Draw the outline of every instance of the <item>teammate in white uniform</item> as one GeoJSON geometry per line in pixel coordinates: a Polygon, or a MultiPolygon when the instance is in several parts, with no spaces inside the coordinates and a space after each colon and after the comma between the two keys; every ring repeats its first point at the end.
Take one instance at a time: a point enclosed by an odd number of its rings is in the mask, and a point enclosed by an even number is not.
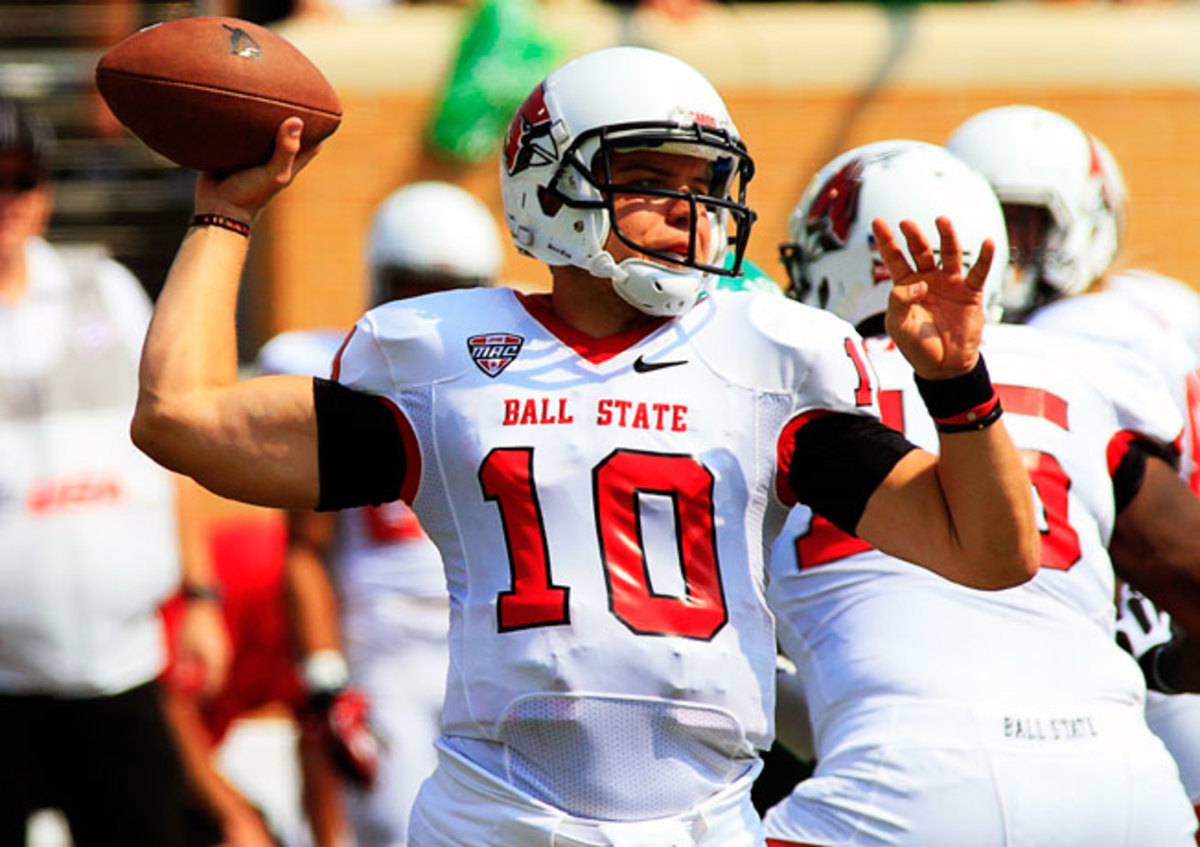
{"type": "MultiPolygon", "coordinates": [[[[433,771],[447,671],[448,600],[441,558],[409,507],[398,501],[333,513],[295,512],[290,520],[289,561],[304,570],[306,557],[316,556],[315,574],[322,579],[327,567],[335,585],[341,633],[304,632],[322,627],[326,617],[297,608],[310,692],[318,703],[334,705],[348,684],[366,694],[373,728],[382,740],[377,771],[368,790],[347,792],[349,815],[358,847],[406,844],[409,812],[421,782],[433,771]]],[[[494,284],[501,270],[501,244],[498,229],[485,205],[471,194],[449,183],[421,182],[398,189],[383,200],[373,216],[366,249],[371,305],[442,290],[494,284]]],[[[269,341],[258,354],[260,373],[327,376],[346,331],[314,330],[286,332],[269,341]]],[[[302,607],[307,591],[301,588],[293,592],[302,607]]]]}
{"type": "MultiPolygon", "coordinates": [[[[529,296],[502,289],[462,290],[386,304],[361,318],[328,382],[276,376],[236,385],[226,362],[245,239],[225,219],[201,218],[181,245],[148,335],[135,439],[147,452],[230,497],[297,507],[342,507],[403,497],[442,553],[450,593],[450,669],[438,768],[418,795],[408,838],[414,845],[762,845],[764,836],[749,797],[759,750],[771,741],[775,658],[774,623],[763,596],[766,549],[797,498],[870,542],[960,581],[988,589],[1020,584],[1036,570],[1036,531],[1027,475],[1005,430],[978,350],[983,281],[993,248],[964,276],[951,224],[941,222],[941,262],[919,232],[903,228],[919,270],[912,269],[886,226],[875,233],[895,280],[891,311],[898,337],[944,419],[980,411],[980,419],[942,438],[940,460],[879,423],[854,329],[834,316],[766,294],[707,293],[713,275],[737,273],[722,262],[727,247],[743,252],[753,214],[743,201],[752,163],[717,92],[694,68],[659,52],[625,47],[589,52],[552,73],[528,98],[511,123],[500,168],[505,214],[516,245],[551,265],[552,292],[529,296]]],[[[283,123],[272,163],[220,180],[200,177],[197,210],[247,220],[293,176],[299,120],[283,123]]]]}
{"type": "MultiPolygon", "coordinates": [[[[1016,442],[1027,459],[1041,512],[1042,567],[1033,581],[1007,591],[981,592],[965,589],[850,538],[802,505],[793,512],[772,553],[768,596],[779,616],[779,641],[798,668],[814,734],[817,770],[766,817],[767,836],[782,845],[1030,845],[1034,844],[1179,845],[1189,844],[1193,822],[1172,760],[1142,719],[1145,685],[1136,664],[1113,641],[1113,569],[1105,549],[1120,504],[1137,492],[1135,469],[1145,457],[1134,449],[1119,457],[1110,447],[1129,428],[1168,443],[1179,433],[1180,420],[1154,374],[1096,361],[1125,391],[1106,398],[1063,363],[1081,352],[1030,329],[992,325],[985,327],[983,346],[1016,442]]],[[[860,328],[878,386],[883,420],[919,443],[935,448],[935,430],[896,346],[884,333],[887,272],[874,249],[868,223],[873,217],[927,223],[940,213],[952,216],[969,243],[988,235],[1004,240],[1004,223],[998,201],[984,178],[940,147],[913,140],[869,144],[836,157],[815,176],[790,218],[793,242],[783,250],[797,299],[829,309],[860,328]]],[[[1002,264],[992,274],[990,289],[998,296],[1002,264]]]]}
{"type": "Polygon", "coordinates": [[[40,237],[50,216],[50,128],[16,100],[0,100],[0,844],[25,844],[26,817],[37,808],[61,808],[78,845],[181,843],[182,771],[163,715],[155,680],[166,658],[157,607],[180,582],[180,554],[171,478],[132,447],[127,421],[135,399],[137,358],[150,312],[148,298],[135,278],[98,248],[55,248],[40,237]]]}
{"type": "MultiPolygon", "coordinates": [[[[1181,443],[1181,473],[1194,492],[1200,493],[1200,347],[1200,296],[1184,284],[1146,271],[1118,271],[1111,269],[1121,247],[1128,195],[1118,165],[1103,143],[1062,115],[1032,106],[1016,105],[987,110],[968,119],[952,135],[947,146],[987,176],[1004,206],[1011,241],[1016,245],[1006,285],[1007,297],[1014,316],[1047,331],[1088,337],[1146,359],[1165,377],[1186,423],[1181,443]]],[[[1200,815],[1200,696],[1170,696],[1150,691],[1147,720],[1166,742],[1179,763],[1191,798],[1200,815]]],[[[1161,602],[1171,597],[1176,612],[1186,607],[1200,610],[1200,574],[1161,573],[1146,592],[1161,602]]],[[[1143,624],[1137,619],[1121,622],[1128,632],[1139,630],[1143,624]]],[[[1200,634],[1200,620],[1193,618],[1187,629],[1200,634]]],[[[1118,603],[1118,614],[1126,614],[1130,604],[1118,603]]],[[[1150,572],[1141,566],[1138,576],[1145,579],[1150,572]]]]}

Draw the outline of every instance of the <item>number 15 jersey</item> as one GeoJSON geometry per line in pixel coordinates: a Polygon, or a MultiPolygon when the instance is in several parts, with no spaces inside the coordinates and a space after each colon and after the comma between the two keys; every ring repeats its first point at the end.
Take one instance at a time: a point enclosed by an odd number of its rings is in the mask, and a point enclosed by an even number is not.
{"type": "Polygon", "coordinates": [[[451,602],[451,665],[442,728],[453,748],[535,797],[577,815],[606,819],[638,819],[679,812],[743,774],[772,737],[775,631],[763,597],[765,552],[787,513],[786,469],[779,468],[779,440],[788,420],[815,409],[874,415],[859,369],[858,337],[849,325],[828,314],[765,295],[717,292],[684,315],[601,340],[584,336],[554,318],[545,298],[493,289],[446,293],[383,305],[362,318],[338,358],[336,379],[394,403],[406,437],[404,494],[443,556],[451,602]]]}

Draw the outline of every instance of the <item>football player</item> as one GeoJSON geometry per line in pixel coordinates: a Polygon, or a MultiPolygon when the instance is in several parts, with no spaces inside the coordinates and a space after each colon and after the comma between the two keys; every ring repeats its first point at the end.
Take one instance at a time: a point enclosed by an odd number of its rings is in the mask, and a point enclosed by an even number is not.
{"type": "MultiPolygon", "coordinates": [[[[1014,249],[1005,283],[1006,316],[1052,332],[1086,336],[1149,360],[1166,377],[1185,422],[1179,470],[1194,491],[1200,493],[1200,377],[1200,354],[1196,345],[1200,324],[1200,295],[1183,283],[1147,271],[1115,269],[1124,232],[1128,191],[1117,163],[1105,144],[1064,116],[1035,106],[1013,105],[984,111],[971,117],[953,132],[946,146],[986,175],[1000,197],[1014,249]]],[[[1200,698],[1190,695],[1168,696],[1152,689],[1148,699],[1148,722],[1166,741],[1180,765],[1188,790],[1200,816],[1200,698]]],[[[1147,596],[1117,605],[1123,630],[1144,648],[1138,655],[1150,671],[1158,667],[1149,648],[1158,642],[1145,636],[1145,618],[1129,617],[1131,608],[1146,609],[1157,618],[1151,601],[1170,602],[1175,613],[1200,607],[1200,593],[1186,594],[1195,578],[1174,576],[1169,569],[1152,572],[1139,545],[1129,557],[1141,561],[1135,584],[1147,596]]],[[[1172,510],[1158,511],[1162,524],[1155,535],[1184,528],[1172,510]]],[[[1190,690],[1152,673],[1148,678],[1153,689],[1190,690]]],[[[1153,630],[1166,637],[1169,625],[1153,630]]],[[[1185,628],[1199,633],[1195,622],[1185,628]]]]}
{"type": "Polygon", "coordinates": [[[941,260],[919,230],[903,227],[916,267],[908,265],[890,228],[878,228],[879,247],[893,264],[893,331],[944,427],[938,458],[880,424],[857,333],[846,322],[768,294],[710,292],[715,275],[737,274],[754,215],[744,198],[754,165],[719,94],[699,72],[676,58],[644,48],[618,47],[588,53],[559,68],[538,85],[512,119],[499,165],[504,211],[515,244],[550,267],[551,292],[531,296],[500,288],[472,288],[388,303],[364,315],[340,353],[329,381],[276,376],[235,383],[232,319],[248,224],[311,156],[297,156],[300,120],[283,122],[271,163],[220,179],[202,174],[197,184],[195,220],[172,267],[147,339],[134,439],[149,454],[228,497],[296,508],[332,509],[405,499],[442,555],[450,594],[450,668],[437,767],[417,796],[408,839],[415,845],[647,844],[735,847],[764,844],[749,792],[772,731],[775,656],[774,621],[763,596],[766,549],[796,499],[871,543],[962,583],[995,589],[1021,584],[1036,570],[1037,537],[1028,480],[977,351],[991,242],[968,274],[951,223],[939,222],[941,260]]]}
{"type": "MultiPolygon", "coordinates": [[[[1006,410],[1010,431],[1029,468],[1040,512],[1041,569],[1031,582],[1005,591],[973,592],[848,536],[806,506],[797,507],[772,551],[768,597],[779,614],[779,640],[798,669],[814,735],[816,771],[765,818],[771,845],[900,845],[1027,844],[1190,845],[1195,824],[1174,763],[1143,720],[1145,686],[1138,668],[1113,640],[1114,571],[1105,548],[1126,504],[1137,500],[1146,466],[1177,436],[1182,421],[1155,372],[1026,327],[987,325],[982,346],[1006,410]],[[1097,389],[1073,363],[1085,361],[1105,375],[1112,397],[1097,389]]],[[[836,157],[814,177],[790,218],[791,237],[783,252],[796,299],[834,312],[862,331],[884,419],[916,442],[935,447],[935,426],[918,400],[918,389],[885,325],[887,282],[898,266],[877,250],[868,221],[912,219],[921,225],[944,213],[953,217],[967,244],[994,237],[999,260],[989,277],[987,301],[997,300],[1006,252],[1002,210],[986,179],[940,147],[912,140],[869,144],[836,157]]]]}
{"type": "MultiPolygon", "coordinates": [[[[289,515],[288,559],[291,601],[310,701],[310,725],[326,737],[349,780],[362,789],[346,792],[349,817],[359,847],[405,845],[409,812],[419,786],[436,764],[435,747],[447,670],[448,602],[441,558],[409,507],[399,501],[331,513],[296,510],[289,515]],[[369,703],[370,728],[351,720],[357,692],[369,703]],[[379,746],[366,733],[378,734],[379,746]]],[[[438,291],[494,284],[500,275],[502,254],[499,231],[487,207],[474,196],[453,184],[429,181],[410,184],[391,193],[379,204],[371,220],[366,248],[370,306],[438,291]]],[[[258,354],[259,373],[327,376],[346,331],[314,330],[285,332],[269,341],[258,354]]]]}

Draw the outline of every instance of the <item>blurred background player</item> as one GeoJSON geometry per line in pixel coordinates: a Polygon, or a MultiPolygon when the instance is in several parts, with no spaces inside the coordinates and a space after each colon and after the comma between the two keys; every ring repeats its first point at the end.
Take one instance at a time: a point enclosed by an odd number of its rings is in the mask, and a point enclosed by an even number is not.
{"type": "MultiPolygon", "coordinates": [[[[999,592],[974,592],[872,549],[800,506],[773,548],[768,595],[779,615],[779,639],[797,666],[815,742],[816,772],[765,818],[769,843],[779,845],[918,845],[926,847],[1000,843],[1189,844],[1195,826],[1174,763],[1143,720],[1145,685],[1138,669],[1113,641],[1113,566],[1105,550],[1114,519],[1140,491],[1138,470],[1177,436],[1182,422],[1164,386],[1148,368],[1123,370],[1115,357],[1104,372],[1125,390],[1113,398],[1100,393],[1068,362],[1080,352],[1055,337],[1021,327],[987,325],[983,346],[1017,446],[1025,452],[1043,516],[1041,570],[1031,583],[999,592]],[[1137,430],[1138,441],[1123,438],[1128,427],[1137,430]]],[[[907,367],[885,330],[888,269],[874,247],[869,221],[910,219],[926,227],[941,213],[953,217],[968,244],[989,237],[1004,245],[1004,218],[987,180],[940,147],[913,141],[890,141],[858,147],[832,160],[814,177],[791,217],[792,240],[782,251],[797,300],[832,311],[860,329],[878,385],[882,418],[917,442],[932,445],[935,433],[907,367]]],[[[998,299],[1006,251],[1000,246],[989,280],[990,301],[998,299]]],[[[780,712],[789,702],[781,685],[780,712]]]]}
{"type": "Polygon", "coordinates": [[[213,571],[212,590],[207,598],[174,597],[162,608],[168,643],[174,643],[189,603],[204,602],[218,609],[231,644],[231,662],[225,679],[214,688],[204,677],[204,671],[175,654],[163,675],[167,714],[183,758],[189,786],[184,840],[188,847],[264,847],[278,844],[334,847],[344,843],[344,833],[322,825],[319,786],[307,781],[288,799],[288,788],[297,786],[296,773],[310,770],[294,766],[279,770],[280,761],[305,761],[306,751],[295,743],[295,729],[284,729],[287,740],[274,746],[284,754],[252,763],[224,748],[232,728],[241,746],[255,735],[261,758],[263,734],[275,734],[301,713],[301,688],[292,657],[283,593],[285,522],[269,514],[246,514],[214,519],[208,535],[213,571]],[[307,831],[299,811],[301,792],[311,831],[307,831]],[[267,713],[284,718],[283,722],[266,719],[267,713]]]}
{"type": "MultiPolygon", "coordinates": [[[[408,812],[419,786],[434,768],[447,669],[448,601],[441,558],[409,507],[398,502],[334,513],[292,512],[289,517],[288,582],[295,627],[312,711],[325,714],[356,688],[366,695],[372,728],[382,741],[377,770],[370,758],[356,763],[352,749],[340,752],[343,768],[358,788],[347,793],[350,821],[360,847],[406,844],[408,812]]],[[[448,182],[420,182],[396,190],[379,205],[371,222],[366,251],[369,280],[369,307],[431,292],[496,284],[502,264],[500,233],[488,209],[476,197],[448,182]]],[[[260,373],[327,376],[346,331],[320,330],[283,333],[264,346],[258,359],[260,373]]],[[[327,717],[320,722],[334,732],[327,717]]]]}
{"type": "MultiPolygon", "coordinates": [[[[1196,377],[1200,361],[1200,296],[1184,283],[1148,271],[1116,269],[1124,233],[1128,195],[1118,164],[1104,143],[1066,117],[1033,105],[1010,105],[978,113],[956,128],[946,143],[950,149],[986,176],[1002,201],[1013,251],[1005,286],[1006,320],[1021,320],[1047,331],[1088,337],[1147,360],[1165,377],[1186,424],[1181,445],[1181,473],[1193,490],[1200,492],[1200,380],[1196,377]]],[[[1168,696],[1152,691],[1148,699],[1148,723],[1166,742],[1179,763],[1187,789],[1200,815],[1200,698],[1190,695],[1168,696]]],[[[1127,595],[1117,604],[1118,614],[1128,616],[1132,607],[1146,612],[1145,618],[1125,618],[1120,626],[1142,647],[1141,658],[1154,642],[1144,634],[1159,614],[1145,597],[1127,595]]],[[[1187,585],[1164,571],[1146,591],[1159,599],[1179,594],[1187,585]]],[[[1177,596],[1177,603],[1200,605],[1200,597],[1177,596]]],[[[1155,626],[1153,632],[1166,637],[1170,626],[1155,626]]]]}
{"type": "MultiPolygon", "coordinates": [[[[127,420],[136,396],[138,358],[151,303],[136,279],[98,247],[54,247],[42,238],[53,205],[49,174],[53,138],[47,122],[18,101],[0,97],[0,750],[0,844],[23,844],[28,814],[44,806],[62,809],[76,844],[179,844],[183,783],[178,756],[165,722],[156,678],[164,663],[164,644],[157,616],[159,604],[185,579],[189,597],[207,596],[212,569],[186,498],[176,501],[175,480],[141,456],[129,441],[127,420]]],[[[181,651],[219,685],[229,651],[217,613],[205,603],[190,603],[181,629],[181,651]]]]}

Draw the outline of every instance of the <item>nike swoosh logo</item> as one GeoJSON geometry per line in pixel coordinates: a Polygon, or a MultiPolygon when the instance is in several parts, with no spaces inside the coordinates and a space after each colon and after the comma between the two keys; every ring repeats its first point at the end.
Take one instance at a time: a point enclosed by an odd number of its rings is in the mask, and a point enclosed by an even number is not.
{"type": "Polygon", "coordinates": [[[633,370],[638,373],[644,373],[686,364],[688,360],[679,360],[656,362],[646,362],[643,356],[639,356],[633,363],[633,370]]]}

